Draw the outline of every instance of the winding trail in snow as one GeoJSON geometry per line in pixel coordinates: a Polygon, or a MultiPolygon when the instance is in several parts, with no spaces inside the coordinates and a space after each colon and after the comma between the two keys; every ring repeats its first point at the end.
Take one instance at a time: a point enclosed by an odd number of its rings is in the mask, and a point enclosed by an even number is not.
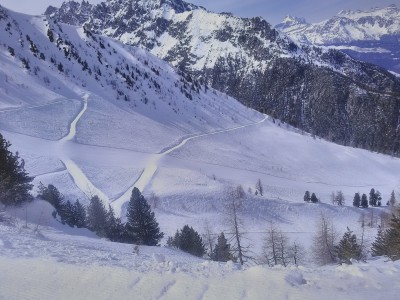
{"type": "Polygon", "coordinates": [[[121,196],[113,201],[111,205],[116,212],[121,216],[123,216],[123,205],[129,201],[132,191],[134,187],[138,188],[141,191],[143,191],[152,179],[158,168],[158,164],[163,157],[184,146],[188,142],[191,140],[213,135],[224,133],[248,127],[257,125],[263,123],[269,116],[265,116],[261,121],[235,127],[202,134],[195,135],[184,139],[178,144],[174,146],[170,146],[161,152],[157,154],[151,155],[147,162],[144,170],[136,182],[121,196]]]}
{"type": "Polygon", "coordinates": [[[87,93],[82,97],[83,101],[83,106],[81,110],[70,124],[68,134],[57,142],[57,146],[59,153],[59,157],[61,161],[69,173],[73,180],[76,186],[89,198],[96,195],[100,198],[107,207],[109,202],[108,197],[89,180],[89,179],[74,161],[69,158],[68,153],[68,144],[72,142],[75,138],[77,130],[77,124],[82,116],[83,116],[88,107],[88,102],[90,94],[87,93]]]}

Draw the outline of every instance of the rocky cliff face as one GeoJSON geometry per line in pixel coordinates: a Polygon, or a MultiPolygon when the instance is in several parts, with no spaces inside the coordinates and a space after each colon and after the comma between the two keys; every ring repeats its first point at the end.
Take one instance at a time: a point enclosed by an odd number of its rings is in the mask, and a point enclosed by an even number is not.
{"type": "Polygon", "coordinates": [[[143,47],[183,71],[236,98],[247,105],[274,116],[297,127],[342,144],[350,145],[392,154],[400,154],[400,82],[398,78],[381,68],[354,60],[345,54],[335,50],[322,50],[314,46],[297,44],[271,27],[269,23],[260,18],[240,18],[227,14],[217,14],[179,0],[110,0],[97,5],[91,5],[85,2],[77,3],[72,1],[64,3],[60,9],[50,8],[47,12],[50,17],[57,21],[83,25],[91,31],[115,38],[127,44],[143,47]]]}

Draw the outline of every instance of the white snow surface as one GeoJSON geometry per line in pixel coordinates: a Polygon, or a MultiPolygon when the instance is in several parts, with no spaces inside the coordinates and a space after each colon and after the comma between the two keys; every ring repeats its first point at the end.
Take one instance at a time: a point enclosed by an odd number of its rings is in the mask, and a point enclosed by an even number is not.
{"type": "Polygon", "coordinates": [[[266,299],[266,295],[271,299],[321,299],[321,291],[326,299],[397,299],[400,288],[400,284],[397,280],[400,274],[400,262],[389,262],[382,259],[371,260],[366,263],[356,263],[352,265],[328,266],[316,268],[304,266],[287,268],[259,266],[242,267],[232,262],[220,263],[194,257],[176,250],[163,247],[152,247],[140,246],[138,253],[133,253],[133,245],[114,243],[95,237],[91,232],[81,229],[74,229],[61,225],[49,215],[52,208],[42,200],[26,207],[8,211],[13,217],[13,224],[0,223],[0,276],[0,299],[129,299],[133,297],[141,299],[220,299],[222,291],[227,299],[266,299]],[[27,224],[25,220],[26,210],[28,214],[27,224]]]}
{"type": "MultiPolygon", "coordinates": [[[[322,213],[334,220],[342,234],[348,225],[355,233],[360,233],[359,218],[364,214],[378,216],[387,208],[356,209],[351,206],[354,192],[368,193],[371,188],[381,190],[384,204],[392,191],[398,188],[400,163],[399,159],[358,149],[336,145],[310,136],[245,107],[232,98],[183,78],[169,65],[143,50],[125,46],[111,39],[87,36],[80,27],[48,23],[44,16],[32,17],[7,11],[0,7],[0,27],[9,29],[0,35],[0,101],[0,131],[25,161],[26,170],[35,177],[35,190],[39,182],[54,184],[69,200],[87,203],[90,196],[96,194],[124,218],[125,206],[135,185],[149,200],[165,237],[160,244],[164,245],[167,237],[187,223],[203,234],[205,221],[212,223],[212,233],[229,232],[221,217],[227,194],[226,189],[241,184],[246,192],[242,205],[247,240],[244,244],[252,244],[254,255],[259,256],[264,232],[270,222],[276,223],[293,239],[309,249],[317,218],[322,213]],[[342,190],[346,198],[346,205],[342,207],[332,206],[329,201],[330,192],[342,190]],[[87,61],[91,74],[75,59],[65,58],[64,52],[75,47],[83,61],[87,61]],[[315,192],[322,202],[318,204],[303,203],[304,190],[315,192]],[[56,39],[61,37],[60,49],[47,38],[47,28],[52,28],[56,39]],[[27,35],[45,56],[45,60],[33,55],[27,35]],[[264,195],[254,195],[254,185],[260,178],[265,188],[264,195]],[[121,73],[132,75],[133,86],[129,88],[121,73]],[[22,57],[29,61],[30,69],[22,68],[22,57]],[[63,72],[56,66],[63,64],[63,72]],[[15,50],[12,56],[9,47],[15,50]]],[[[12,223],[0,222],[0,271],[0,294],[0,299],[129,299],[133,296],[142,299],[219,299],[222,291],[227,299],[289,299],[320,299],[322,290],[326,299],[377,299],[385,292],[385,299],[395,299],[400,289],[398,280],[400,265],[380,259],[350,266],[328,266],[320,269],[307,262],[305,266],[282,269],[251,265],[242,268],[233,263],[215,263],[163,247],[141,247],[138,255],[132,254],[132,246],[101,240],[86,230],[68,228],[51,217],[52,207],[37,199],[29,206],[5,211],[12,223]]],[[[366,233],[370,242],[376,234],[376,228],[368,228],[366,233]]]]}

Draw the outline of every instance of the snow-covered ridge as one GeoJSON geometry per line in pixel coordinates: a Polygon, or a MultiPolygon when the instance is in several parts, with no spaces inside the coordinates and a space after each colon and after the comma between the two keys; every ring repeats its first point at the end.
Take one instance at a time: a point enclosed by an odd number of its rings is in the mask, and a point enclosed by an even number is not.
{"type": "Polygon", "coordinates": [[[322,22],[311,24],[306,23],[304,19],[294,18],[285,18],[281,24],[275,25],[277,29],[287,34],[292,38],[300,42],[306,42],[319,45],[341,43],[347,43],[353,41],[374,40],[378,40],[385,35],[400,35],[400,11],[396,5],[392,5],[384,8],[375,8],[365,11],[342,11],[336,16],[322,22]]]}
{"type": "MultiPolygon", "coordinates": [[[[342,144],[353,144],[365,148],[367,144],[373,144],[372,149],[388,153],[398,146],[390,145],[397,139],[395,126],[390,123],[379,128],[390,128],[391,133],[383,132],[372,124],[358,125],[366,123],[360,112],[360,103],[369,103],[371,111],[383,111],[376,106],[393,106],[400,84],[394,76],[382,69],[361,62],[337,50],[321,48],[311,45],[297,44],[290,38],[274,29],[267,21],[260,18],[241,18],[226,14],[217,14],[200,7],[187,5],[180,1],[156,1],[151,3],[144,1],[105,1],[100,4],[91,6],[85,14],[80,13],[80,3],[74,2],[76,7],[67,2],[57,9],[46,12],[52,20],[75,24],[75,19],[93,32],[117,39],[125,44],[138,46],[165,60],[175,67],[188,73],[194,78],[207,82],[211,86],[234,97],[247,106],[269,114],[292,125],[342,144]],[[376,139],[365,133],[359,133],[359,128],[377,128],[377,135],[388,139],[379,145],[375,143],[376,139]],[[324,86],[333,87],[328,93],[324,86]],[[354,100],[361,94],[362,101],[354,100]],[[178,3],[183,3],[184,9],[180,9],[178,3]],[[316,119],[310,116],[324,116],[316,119]],[[332,106],[328,110],[327,101],[332,106]],[[344,94],[336,98],[336,94],[344,94]],[[357,117],[347,119],[351,115],[357,117]]],[[[392,108],[386,107],[384,120],[391,120],[392,108]]]]}

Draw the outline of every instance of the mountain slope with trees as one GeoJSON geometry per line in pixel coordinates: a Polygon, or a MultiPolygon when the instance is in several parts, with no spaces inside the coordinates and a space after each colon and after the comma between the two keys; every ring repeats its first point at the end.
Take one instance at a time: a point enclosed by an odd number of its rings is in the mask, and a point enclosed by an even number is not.
{"type": "Polygon", "coordinates": [[[45,13],[54,20],[82,25],[94,32],[116,38],[126,44],[142,47],[199,80],[234,97],[246,105],[271,115],[301,129],[340,144],[349,145],[394,155],[398,155],[400,151],[399,111],[400,105],[400,80],[382,68],[354,60],[342,52],[334,50],[324,50],[312,46],[296,44],[273,28],[269,23],[260,18],[247,19],[235,17],[229,14],[217,14],[179,0],[135,1],[130,0],[118,1],[110,0],[97,5],[91,5],[86,2],[79,3],[72,1],[66,2],[58,9],[51,6],[45,13]]]}

